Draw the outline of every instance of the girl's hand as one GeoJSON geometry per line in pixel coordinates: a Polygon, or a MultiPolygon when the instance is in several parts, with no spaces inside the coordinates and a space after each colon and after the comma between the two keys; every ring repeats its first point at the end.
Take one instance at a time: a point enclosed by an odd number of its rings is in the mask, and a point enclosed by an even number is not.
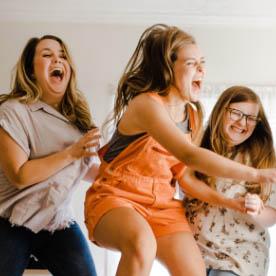
{"type": "Polygon", "coordinates": [[[100,145],[100,141],[99,140],[101,136],[98,128],[94,128],[86,133],[83,137],[81,137],[78,141],[71,145],[66,149],[69,153],[74,159],[78,159],[82,157],[89,157],[97,155],[97,149],[98,151],[100,145]]]}
{"type": "Polygon", "coordinates": [[[260,197],[256,194],[253,194],[247,193],[245,197],[245,206],[247,214],[251,215],[252,216],[256,216],[260,214],[264,208],[264,206],[263,202],[260,197]]]}

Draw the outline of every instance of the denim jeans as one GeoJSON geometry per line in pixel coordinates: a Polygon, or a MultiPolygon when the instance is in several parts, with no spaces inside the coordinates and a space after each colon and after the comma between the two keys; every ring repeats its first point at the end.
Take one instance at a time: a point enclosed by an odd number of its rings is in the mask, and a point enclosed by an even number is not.
{"type": "Polygon", "coordinates": [[[207,276],[239,276],[239,275],[231,271],[225,270],[209,269],[207,269],[207,276]]]}
{"type": "Polygon", "coordinates": [[[24,227],[16,226],[12,226],[7,219],[0,218],[0,276],[21,276],[25,268],[28,266],[30,255],[34,255],[44,267],[48,269],[54,276],[96,276],[95,266],[87,243],[77,223],[72,224],[70,227],[62,230],[58,230],[53,233],[46,231],[40,231],[37,235],[24,227]]]}

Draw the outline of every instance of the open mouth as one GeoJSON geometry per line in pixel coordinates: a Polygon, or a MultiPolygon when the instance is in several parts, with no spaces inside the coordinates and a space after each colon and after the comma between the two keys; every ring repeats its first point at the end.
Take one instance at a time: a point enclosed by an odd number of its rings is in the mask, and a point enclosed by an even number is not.
{"type": "Polygon", "coordinates": [[[192,87],[193,87],[197,90],[201,90],[202,82],[201,80],[196,80],[192,81],[192,87]]]}
{"type": "Polygon", "coordinates": [[[192,86],[197,88],[200,89],[201,89],[201,82],[202,84],[201,80],[194,80],[196,81],[192,81],[192,86]]]}
{"type": "Polygon", "coordinates": [[[54,69],[50,72],[50,76],[53,77],[54,77],[60,80],[61,81],[63,79],[64,75],[64,73],[62,69],[60,68],[56,68],[54,69]]]}
{"type": "Polygon", "coordinates": [[[245,130],[234,126],[231,127],[233,131],[240,134],[245,132],[245,130]]]}

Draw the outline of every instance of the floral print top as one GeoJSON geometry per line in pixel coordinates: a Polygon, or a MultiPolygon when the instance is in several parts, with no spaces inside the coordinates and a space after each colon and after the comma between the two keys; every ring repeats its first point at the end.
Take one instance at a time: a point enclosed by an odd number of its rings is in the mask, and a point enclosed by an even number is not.
{"type": "MultiPolygon", "coordinates": [[[[267,274],[269,257],[269,248],[270,242],[268,230],[257,224],[250,215],[245,214],[229,209],[213,206],[206,203],[198,210],[194,209],[192,205],[193,200],[186,199],[187,217],[204,258],[207,268],[226,270],[232,271],[241,276],[264,276],[267,274]]],[[[216,183],[216,187],[218,192],[229,198],[237,198],[243,196],[248,192],[254,193],[246,183],[229,179],[217,178],[216,183]]],[[[272,185],[272,190],[270,196],[265,205],[276,208],[276,200],[275,185],[272,185]]]]}

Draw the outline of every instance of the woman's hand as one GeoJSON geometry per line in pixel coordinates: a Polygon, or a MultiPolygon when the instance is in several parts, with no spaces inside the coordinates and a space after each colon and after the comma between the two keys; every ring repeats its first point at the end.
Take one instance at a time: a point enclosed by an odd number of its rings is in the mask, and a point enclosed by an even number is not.
{"type": "Polygon", "coordinates": [[[57,152],[41,158],[29,160],[26,153],[9,135],[6,131],[0,128],[0,146],[1,150],[0,161],[0,165],[5,175],[12,184],[19,189],[22,189],[45,180],[76,160],[82,157],[89,157],[97,154],[96,150],[99,145],[100,134],[98,129],[94,129],[88,132],[75,143],[69,146],[64,150],[57,152]]]}
{"type": "Polygon", "coordinates": [[[97,151],[99,148],[100,144],[100,140],[99,140],[101,136],[98,128],[94,128],[86,133],[86,134],[75,143],[71,145],[66,149],[70,155],[71,156],[75,159],[78,159],[82,157],[89,157],[97,155],[97,151]]]}
{"type": "Polygon", "coordinates": [[[247,193],[245,197],[245,206],[247,214],[252,215],[250,216],[255,216],[260,215],[260,214],[264,208],[264,206],[263,202],[260,197],[256,194],[253,194],[247,193]]]}

